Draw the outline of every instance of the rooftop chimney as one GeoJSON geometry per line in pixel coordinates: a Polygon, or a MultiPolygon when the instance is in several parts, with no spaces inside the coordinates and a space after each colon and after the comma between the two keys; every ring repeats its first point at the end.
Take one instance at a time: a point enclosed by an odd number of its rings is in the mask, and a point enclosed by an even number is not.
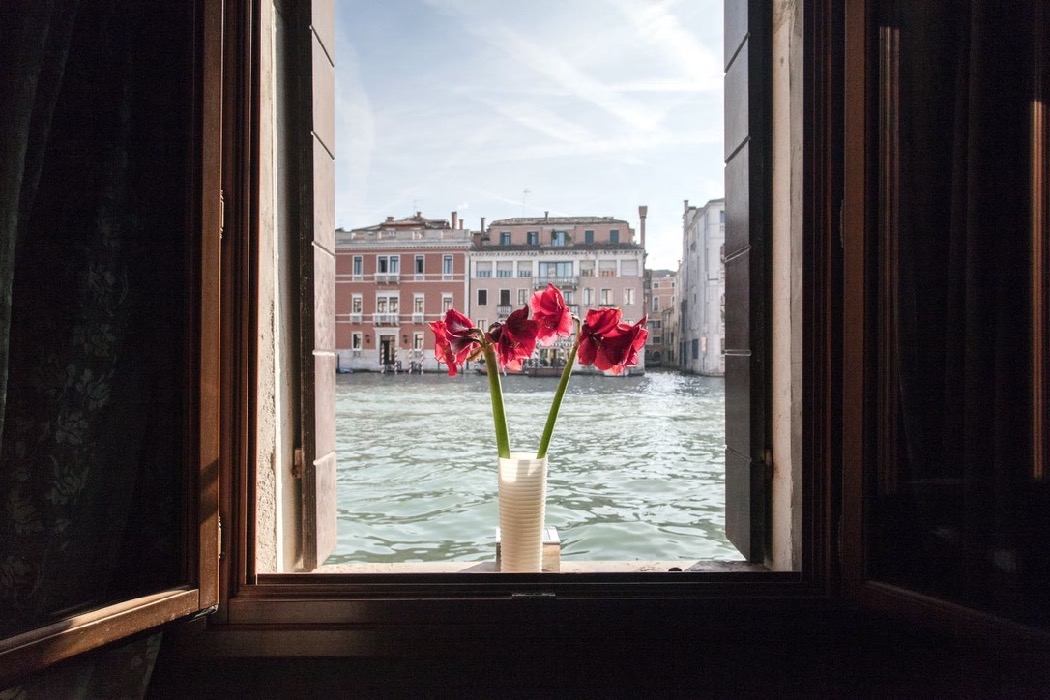
{"type": "Polygon", "coordinates": [[[480,230],[483,231],[485,230],[485,218],[481,216],[480,223],[480,230]]]}
{"type": "Polygon", "coordinates": [[[640,243],[643,250],[645,249],[646,229],[647,205],[639,205],[638,209],[639,213],[640,227],[639,226],[640,243]]]}
{"type": "Polygon", "coordinates": [[[548,220],[549,216],[549,212],[545,210],[544,213],[544,219],[545,221],[548,220]]]}
{"type": "Polygon", "coordinates": [[[456,230],[458,221],[458,215],[456,211],[452,211],[451,216],[451,228],[456,230]]]}
{"type": "Polygon", "coordinates": [[[421,215],[421,211],[416,211],[416,215],[415,213],[416,218],[422,218],[421,215]]]}

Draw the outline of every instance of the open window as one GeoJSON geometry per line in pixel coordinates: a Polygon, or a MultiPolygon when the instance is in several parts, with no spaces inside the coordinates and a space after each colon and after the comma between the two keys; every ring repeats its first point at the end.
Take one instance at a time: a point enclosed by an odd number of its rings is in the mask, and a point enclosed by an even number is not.
{"type": "Polygon", "coordinates": [[[42,666],[213,607],[219,599],[219,277],[222,201],[220,191],[223,42],[220,4],[199,2],[147,7],[137,2],[85,3],[24,3],[0,13],[0,154],[3,188],[0,198],[0,299],[0,489],[5,504],[0,524],[0,685],[42,666]]]}
{"type": "Polygon", "coordinates": [[[1046,357],[1047,201],[1048,14],[1043,4],[915,3],[884,0],[856,3],[847,14],[845,71],[844,308],[844,577],[850,591],[863,603],[962,628],[983,630],[1050,626],[1045,543],[1050,531],[1047,471],[1046,357]]]}

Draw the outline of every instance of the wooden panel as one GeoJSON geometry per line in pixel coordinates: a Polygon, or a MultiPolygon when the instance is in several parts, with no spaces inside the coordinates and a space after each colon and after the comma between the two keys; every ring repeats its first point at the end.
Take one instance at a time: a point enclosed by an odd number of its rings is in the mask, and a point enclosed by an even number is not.
{"type": "Polygon", "coordinates": [[[314,352],[334,352],[334,323],[335,319],[334,300],[334,255],[314,244],[313,249],[313,258],[314,272],[313,276],[314,290],[314,336],[313,340],[314,352]]]}
{"type": "Polygon", "coordinates": [[[312,533],[314,541],[310,551],[304,551],[304,568],[308,570],[316,569],[334,549],[336,529],[330,515],[336,512],[336,458],[334,454],[329,454],[324,457],[313,461],[306,467],[303,480],[304,490],[304,501],[314,506],[304,509],[304,531],[312,533]]]}
{"type": "Polygon", "coordinates": [[[727,257],[725,264],[725,292],[727,301],[725,311],[725,345],[727,354],[734,353],[749,352],[751,347],[750,262],[750,252],[746,250],[732,257],[727,257]]]}
{"type": "Polygon", "coordinates": [[[311,28],[319,41],[334,62],[334,40],[335,6],[334,0],[311,0],[311,28]]]}
{"type": "Polygon", "coordinates": [[[726,198],[725,247],[725,256],[729,257],[750,245],[749,237],[750,229],[750,144],[744,144],[743,148],[737,152],[735,156],[726,163],[725,172],[725,186],[727,192],[732,192],[734,196],[726,198]]]}
{"type": "Polygon", "coordinates": [[[727,386],[731,385],[736,388],[731,392],[727,392],[725,402],[725,440],[727,448],[745,456],[750,456],[751,417],[750,412],[751,401],[750,352],[731,354],[727,352],[725,359],[725,381],[727,386]]]}
{"type": "Polygon", "coordinates": [[[731,1],[724,4],[724,65],[728,66],[736,53],[746,41],[748,26],[747,16],[748,12],[748,3],[731,1]]]}
{"type": "Polygon", "coordinates": [[[725,519],[726,537],[750,560],[755,552],[761,555],[761,535],[763,524],[761,507],[755,508],[755,494],[761,492],[761,484],[754,483],[752,462],[746,456],[727,449],[725,459],[726,508],[725,519]]]}
{"type": "Polygon", "coordinates": [[[749,69],[749,46],[745,44],[732,64],[726,67],[725,80],[724,109],[725,118],[724,123],[724,156],[727,161],[736,152],[749,136],[749,102],[748,79],[749,69]]]}
{"type": "Polygon", "coordinates": [[[314,194],[314,240],[317,245],[334,254],[335,250],[334,233],[335,226],[334,217],[334,201],[335,197],[334,188],[330,183],[334,183],[334,160],[325,148],[315,139],[314,146],[313,190],[314,194]]]}
{"type": "Polygon", "coordinates": [[[315,135],[329,152],[334,155],[335,151],[334,124],[334,67],[327,53],[316,39],[312,38],[311,45],[313,87],[312,91],[313,131],[315,135]]]}

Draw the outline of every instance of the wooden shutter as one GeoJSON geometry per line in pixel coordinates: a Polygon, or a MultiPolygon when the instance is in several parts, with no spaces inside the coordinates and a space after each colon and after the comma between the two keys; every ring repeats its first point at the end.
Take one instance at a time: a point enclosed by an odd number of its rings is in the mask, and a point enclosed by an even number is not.
{"type": "Polygon", "coordinates": [[[334,236],[334,0],[306,0],[300,9],[309,15],[301,26],[308,28],[309,36],[303,38],[300,55],[301,97],[310,114],[303,123],[306,133],[301,134],[303,168],[301,312],[303,328],[302,360],[303,518],[303,567],[308,570],[316,568],[334,550],[336,531],[335,393],[334,275],[335,271],[334,236]]]}
{"type": "Polygon", "coordinates": [[[770,338],[768,281],[770,272],[771,117],[770,112],[771,69],[770,61],[772,6],[767,0],[736,0],[725,3],[725,160],[726,216],[725,249],[726,298],[725,343],[726,437],[725,472],[727,537],[749,561],[763,561],[768,540],[768,502],[770,423],[768,415],[770,338]]]}

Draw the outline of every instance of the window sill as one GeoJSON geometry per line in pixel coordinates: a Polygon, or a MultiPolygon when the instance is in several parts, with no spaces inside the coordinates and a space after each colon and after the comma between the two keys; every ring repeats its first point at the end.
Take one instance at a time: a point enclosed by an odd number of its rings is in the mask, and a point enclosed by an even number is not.
{"type": "MultiPolygon", "coordinates": [[[[558,571],[544,570],[544,573],[577,574],[603,573],[696,572],[764,572],[769,570],[764,566],[743,561],[687,560],[647,561],[566,561],[562,560],[558,571]]],[[[447,562],[367,563],[326,565],[306,574],[405,574],[452,573],[499,573],[494,561],[472,562],[451,561],[447,562]]]]}

